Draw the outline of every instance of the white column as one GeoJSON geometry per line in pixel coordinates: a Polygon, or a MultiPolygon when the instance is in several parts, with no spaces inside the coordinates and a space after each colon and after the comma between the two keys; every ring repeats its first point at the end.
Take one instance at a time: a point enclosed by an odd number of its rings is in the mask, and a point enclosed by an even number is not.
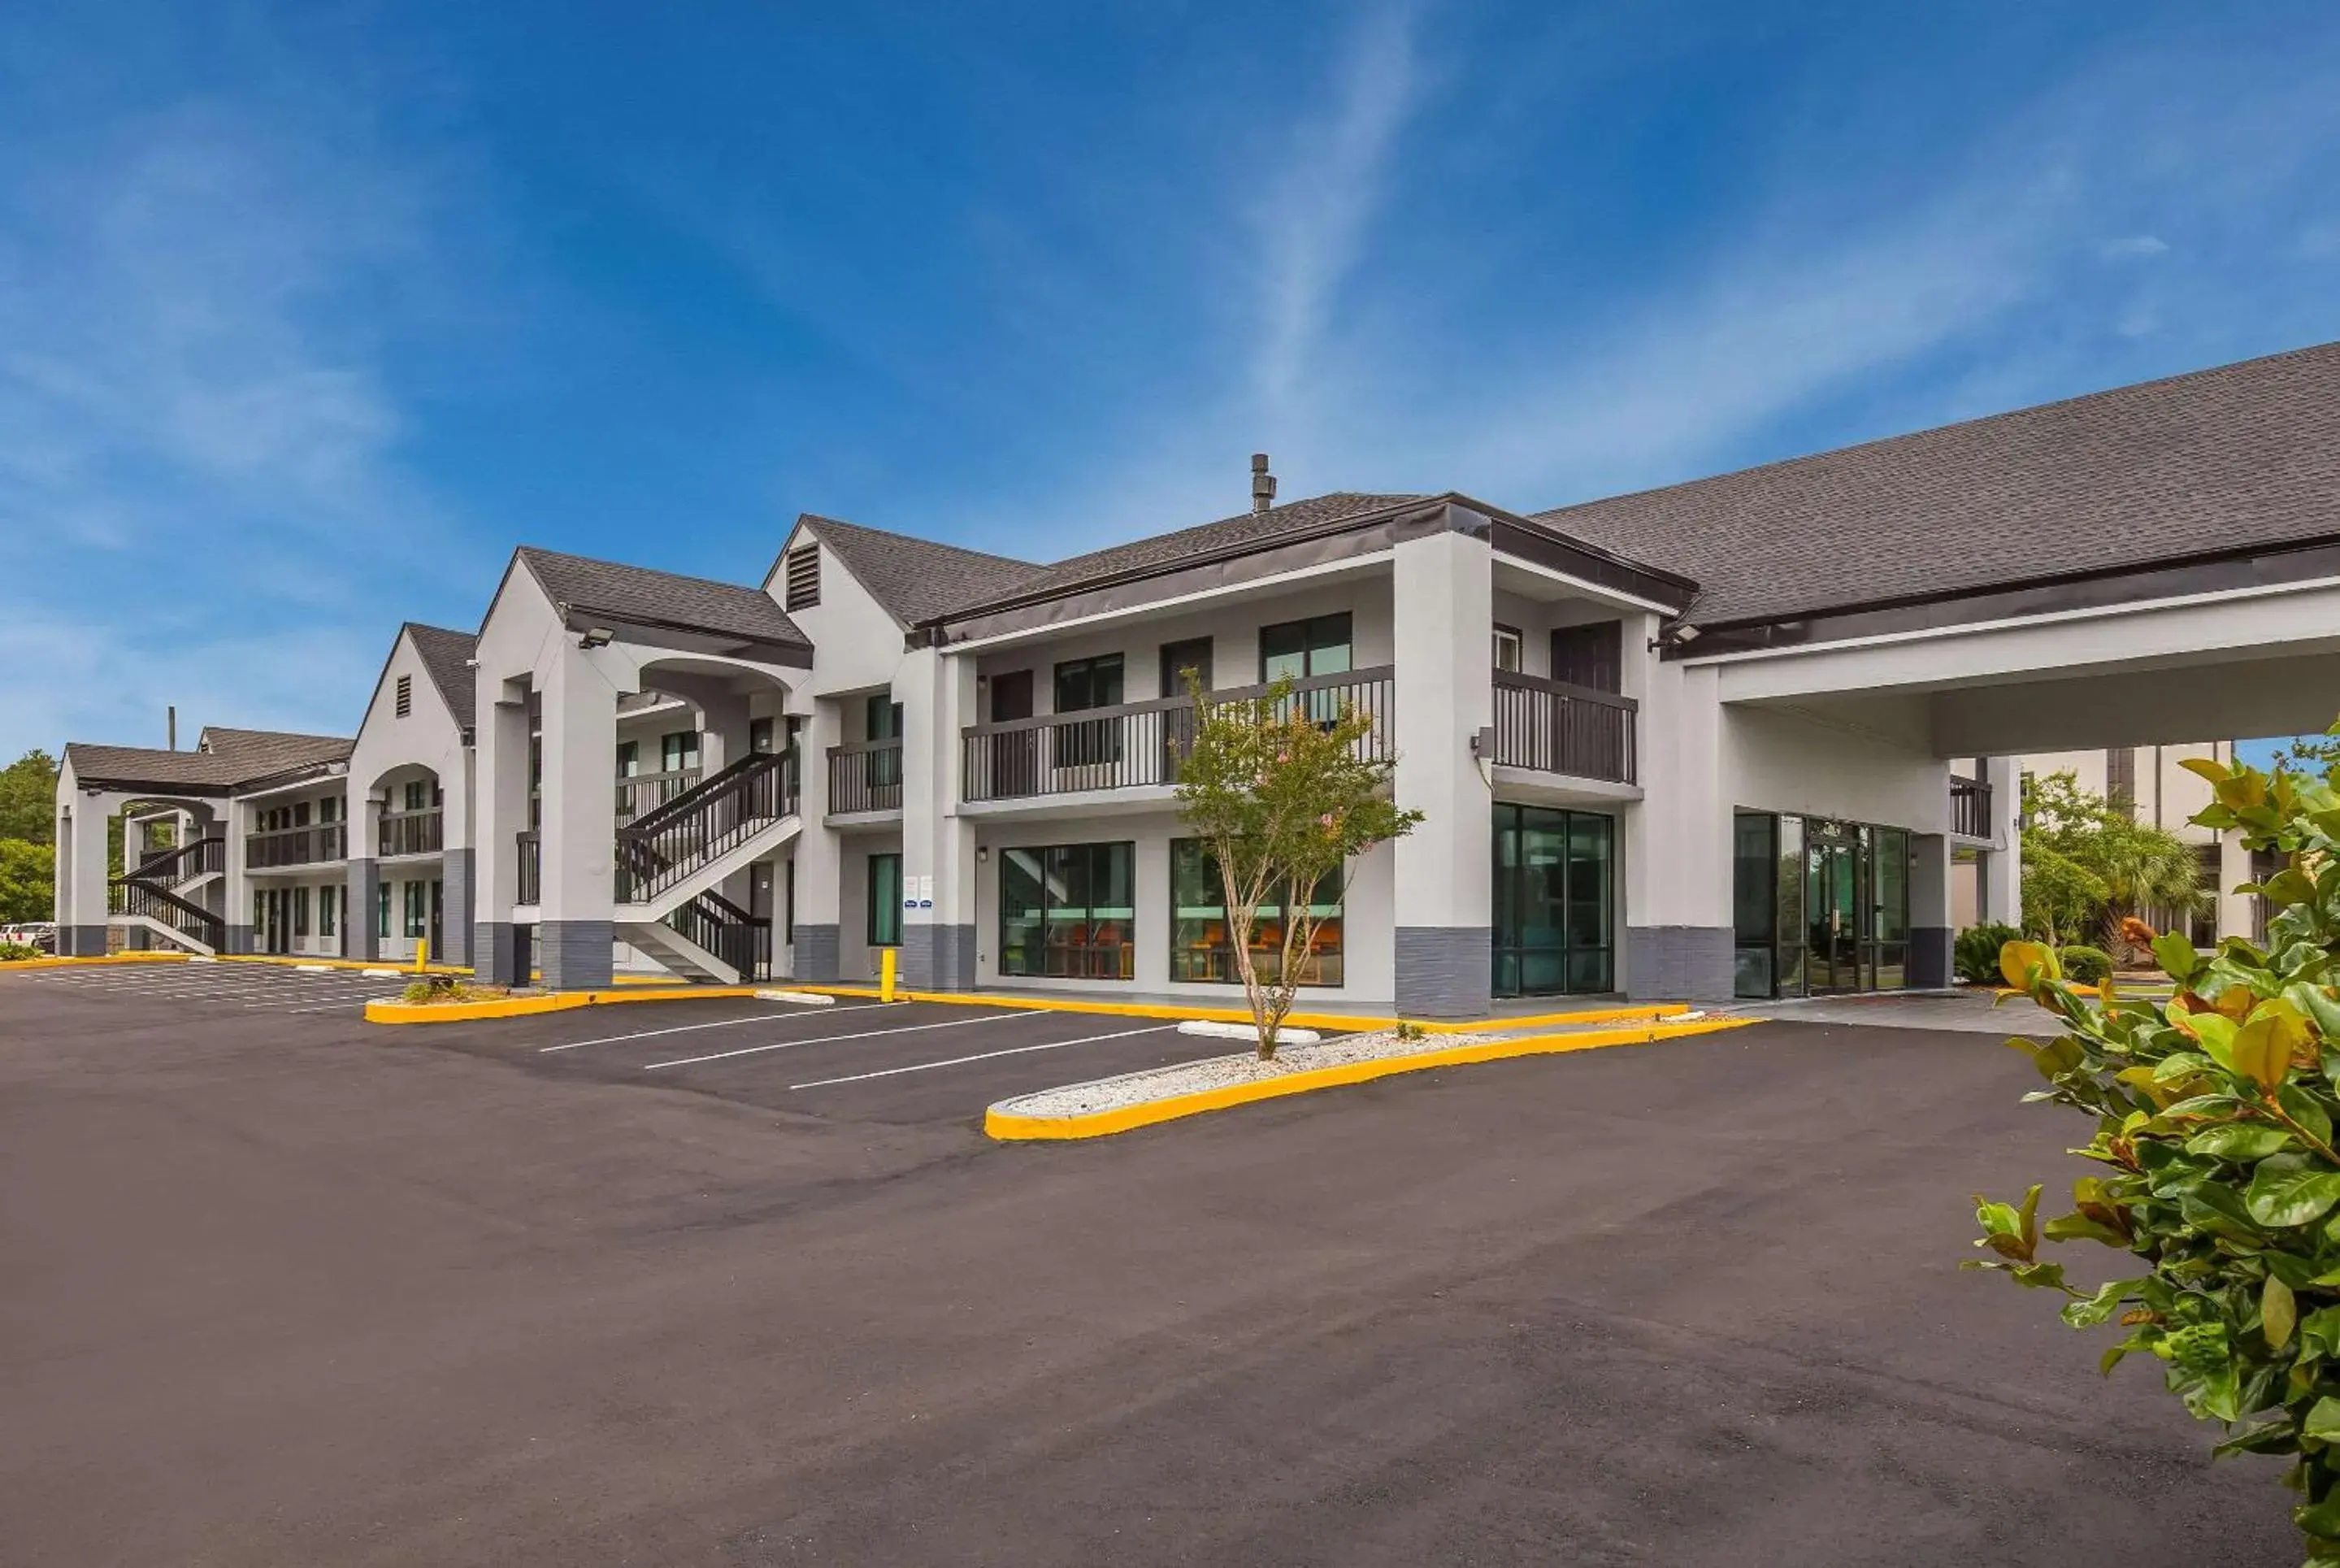
{"type": "Polygon", "coordinates": [[[614,934],[615,746],[618,688],[588,654],[564,638],[553,655],[541,691],[540,862],[541,906],[539,931],[544,983],[552,989],[606,987],[611,978],[614,934]]]}
{"type": "Polygon", "coordinates": [[[1732,808],[1724,776],[1725,721],[1715,669],[1661,660],[1648,667],[1637,728],[1642,801],[1625,811],[1625,918],[1622,987],[1634,998],[1721,1000],[1732,996],[1732,808]]]}
{"type": "Polygon", "coordinates": [[[906,653],[891,689],[904,713],[903,775],[904,973],[908,984],[920,988],[965,989],[973,985],[976,957],[974,832],[957,813],[958,734],[976,709],[976,666],[973,659],[947,657],[934,648],[923,648],[906,653]]]}
{"type": "Polygon", "coordinates": [[[1395,1001],[1400,1013],[1433,1017],[1477,1017],[1486,1013],[1491,991],[1492,794],[1472,747],[1474,737],[1493,721],[1489,646],[1492,621],[1492,551],[1485,538],[1448,531],[1397,544],[1393,551],[1394,736],[1399,755],[1394,793],[1400,808],[1423,811],[1425,819],[1396,844],[1395,1001]]]}
{"type": "Polygon", "coordinates": [[[2229,829],[2220,833],[2217,915],[2217,934],[2221,939],[2232,936],[2254,940],[2257,921],[2259,896],[2235,892],[2235,888],[2252,880],[2252,856],[2243,843],[2240,830],[2229,829]]]}
{"type": "Polygon", "coordinates": [[[222,817],[224,838],[224,871],[223,878],[223,911],[227,953],[251,953],[255,939],[252,923],[253,890],[247,862],[248,839],[256,811],[248,802],[231,799],[223,803],[222,817]]]}
{"type": "Polygon", "coordinates": [[[1991,789],[1991,832],[1996,847],[1982,856],[1982,921],[2022,928],[2020,829],[2020,759],[2009,756],[1986,759],[1984,774],[1991,789]]]}
{"type": "Polygon", "coordinates": [[[799,980],[833,982],[841,978],[840,884],[842,850],[838,835],[824,824],[828,807],[828,748],[841,742],[841,708],[835,699],[815,698],[798,716],[803,719],[798,735],[799,799],[802,828],[794,844],[794,939],[791,975],[799,980]]]}
{"type": "Polygon", "coordinates": [[[55,877],[59,953],[81,956],[102,956],[107,949],[108,845],[107,819],[115,800],[112,796],[83,794],[62,806],[56,838],[58,851],[55,877]]]}
{"type": "MultiPolygon", "coordinates": [[[[491,677],[482,670],[477,686],[472,829],[475,839],[473,863],[477,884],[473,906],[472,965],[482,978],[507,984],[525,982],[513,933],[513,909],[518,898],[518,834],[528,827],[530,718],[527,683],[491,677]]],[[[371,923],[374,916],[370,908],[363,917],[371,923]]]]}

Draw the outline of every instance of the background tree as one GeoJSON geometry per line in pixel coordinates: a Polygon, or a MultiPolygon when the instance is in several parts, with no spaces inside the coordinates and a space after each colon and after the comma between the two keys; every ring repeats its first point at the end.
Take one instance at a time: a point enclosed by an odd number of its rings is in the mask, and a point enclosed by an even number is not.
{"type": "Polygon", "coordinates": [[[0,769],[0,922],[47,920],[54,915],[54,880],[55,793],[59,764],[45,751],[34,749],[0,769]]]}
{"type": "Polygon", "coordinates": [[[2042,776],[2026,774],[2023,779],[2022,881],[2026,927],[2053,943],[2096,940],[2116,948],[2121,918],[2190,914],[2205,897],[2194,848],[2166,829],[2137,821],[2127,801],[2115,801],[2080,788],[2073,772],[2066,770],[2042,776]]]}
{"type": "Polygon", "coordinates": [[[48,920],[53,918],[55,855],[53,844],[33,843],[19,839],[0,839],[0,924],[48,920]]]}
{"type": "Polygon", "coordinates": [[[1347,705],[1329,718],[1313,697],[1294,697],[1288,680],[1276,682],[1263,698],[1215,700],[1189,676],[1189,691],[1195,700],[1195,733],[1180,758],[1177,793],[1183,822],[1202,842],[1221,876],[1233,951],[1256,1027],[1260,1059],[1273,1059],[1277,1036],[1308,963],[1318,924],[1314,894],[1329,879],[1345,896],[1355,858],[1373,847],[1409,832],[1423,813],[1398,809],[1390,796],[1395,759],[1373,756],[1366,743],[1375,723],[1372,715],[1347,705]],[[1264,972],[1253,942],[1264,909],[1280,907],[1283,911],[1272,974],[1264,972]]]}
{"type": "Polygon", "coordinates": [[[44,845],[53,841],[58,762],[47,753],[35,748],[0,769],[0,840],[15,840],[44,845]]]}

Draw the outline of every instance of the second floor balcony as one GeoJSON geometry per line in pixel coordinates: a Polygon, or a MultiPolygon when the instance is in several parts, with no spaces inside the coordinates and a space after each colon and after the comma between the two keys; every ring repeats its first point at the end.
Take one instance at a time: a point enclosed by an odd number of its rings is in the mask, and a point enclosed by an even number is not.
{"type": "Polygon", "coordinates": [[[247,834],[245,840],[245,867],[253,871],[339,861],[346,857],[346,823],[334,822],[247,834]]]}
{"type": "Polygon", "coordinates": [[[432,807],[414,810],[382,812],[378,819],[378,854],[384,858],[440,853],[443,847],[443,808],[432,807]]]}
{"type": "Polygon", "coordinates": [[[1951,831],[1954,836],[1977,839],[1988,839],[1992,837],[1993,791],[1988,781],[1953,774],[1950,780],[1951,831]]]}
{"type": "MultiPolygon", "coordinates": [[[[1180,759],[1195,732],[1195,703],[1181,696],[967,727],[962,733],[961,799],[973,804],[1174,786],[1180,759]]],[[[1383,758],[1393,752],[1393,668],[1383,667],[1314,677],[1293,683],[1288,700],[1328,722],[1348,708],[1373,715],[1374,727],[1360,744],[1383,758]]],[[[1212,700],[1229,701],[1266,696],[1268,686],[1214,690],[1212,700]]]]}
{"type": "Polygon", "coordinates": [[[1494,749],[1491,760],[1496,766],[1626,785],[1637,783],[1637,701],[1616,693],[1504,670],[1493,670],[1494,749]]]}
{"type": "Polygon", "coordinates": [[[828,789],[827,810],[830,815],[899,811],[903,802],[903,744],[898,737],[842,744],[828,749],[828,789]]]}

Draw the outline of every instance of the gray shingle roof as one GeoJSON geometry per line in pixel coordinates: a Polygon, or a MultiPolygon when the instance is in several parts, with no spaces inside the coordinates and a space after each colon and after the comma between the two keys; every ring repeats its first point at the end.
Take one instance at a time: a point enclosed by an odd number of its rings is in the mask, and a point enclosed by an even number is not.
{"type": "Polygon", "coordinates": [[[977,590],[959,594],[945,610],[958,613],[1004,599],[1029,594],[1056,594],[1090,582],[1270,543],[1282,537],[1424,499],[1419,495],[1334,492],[1096,551],[1033,570],[1026,577],[998,590],[977,590]]]}
{"type": "Polygon", "coordinates": [[[408,621],[402,630],[411,638],[423,666],[460,728],[471,729],[474,720],[476,680],[468,662],[474,655],[478,638],[472,633],[408,621]]]}
{"type": "Polygon", "coordinates": [[[1032,563],[805,512],[799,517],[844,564],[858,582],[905,628],[946,612],[957,604],[981,598],[996,598],[1012,591],[1016,584],[1045,570],[1032,563]]]}
{"type": "Polygon", "coordinates": [[[664,625],[691,628],[751,640],[809,649],[810,643],[774,600],[758,589],[523,546],[515,552],[554,602],[664,625]]]}
{"type": "Polygon", "coordinates": [[[1538,518],[1576,537],[1695,578],[1703,589],[1688,619],[1710,624],[1978,590],[2048,577],[2157,563],[2185,557],[2340,536],[2340,344],[2325,344],[1661,489],[1543,511],[1538,518]]]}
{"type": "Polygon", "coordinates": [[[206,727],[195,750],[173,750],[68,742],[65,750],[78,781],[84,785],[106,784],[141,788],[176,786],[218,793],[296,769],[346,760],[354,743],[344,738],[206,727]]]}

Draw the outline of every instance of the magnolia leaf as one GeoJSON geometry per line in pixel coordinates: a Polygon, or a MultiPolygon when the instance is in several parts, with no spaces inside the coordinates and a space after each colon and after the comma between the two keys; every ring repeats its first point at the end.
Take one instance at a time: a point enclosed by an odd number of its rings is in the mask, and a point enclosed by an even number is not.
{"type": "Polygon", "coordinates": [[[2302,1086],[2293,1083],[2285,1085],[2277,1093],[2277,1100],[2283,1110],[2315,1140],[2328,1146],[2331,1142],[2333,1127],[2330,1116],[2322,1104],[2302,1086]]]}
{"type": "Polygon", "coordinates": [[[2230,1072],[2237,1071],[2232,1047],[2237,1028],[2236,1024],[2218,1012],[2192,1012],[2178,1013],[2172,1011],[2171,1019],[2181,1030],[2194,1037],[2218,1066],[2230,1072]]]}
{"type": "Polygon", "coordinates": [[[2189,1152],[2246,1164],[2276,1153],[2292,1142],[2292,1136],[2282,1127],[2238,1123],[2230,1123],[2206,1128],[2188,1138],[2184,1147],[2189,1152]]]}
{"type": "Polygon", "coordinates": [[[2320,1217],[2340,1200],[2340,1172],[2309,1166],[2303,1155],[2276,1155],[2258,1164],[2243,1202],[2251,1217],[2261,1225],[2279,1228],[2306,1225],[2320,1217]]]}
{"type": "Polygon", "coordinates": [[[2290,1050],[2281,1025],[2274,1018],[2256,1017],[2236,1032],[2227,1048],[2233,1072],[2271,1089],[2282,1083],[2289,1072],[2290,1050]]]}
{"type": "Polygon", "coordinates": [[[2150,948],[2163,970],[2182,986],[2196,970],[2200,961],[2190,941],[2182,932],[2169,931],[2155,938],[2150,948]]]}
{"type": "Polygon", "coordinates": [[[2241,1454],[2277,1454],[2293,1452],[2295,1435],[2292,1420],[2286,1415],[2246,1428],[2213,1446],[2214,1458],[2241,1454]]]}
{"type": "Polygon", "coordinates": [[[2302,1435],[2329,1444],[2340,1438],[2340,1400],[2327,1395],[2319,1399],[2301,1424],[2302,1435]]]}
{"type": "Polygon", "coordinates": [[[2303,983],[2295,983],[2286,987],[2284,995],[2314,1022],[2319,1033],[2328,1039],[2340,1040],[2340,1000],[2335,1000],[2331,990],[2325,987],[2303,983]]]}
{"type": "Polygon", "coordinates": [[[2126,1249],[2129,1244],[2129,1238],[2104,1223],[2084,1214],[2075,1213],[2048,1220],[2042,1226],[2042,1234],[2048,1239],[2060,1242],[2084,1238],[2097,1240],[2107,1245],[2126,1249]]]}
{"type": "Polygon", "coordinates": [[[2165,1082],[2181,1079],[2213,1070],[2218,1064],[2206,1054],[2193,1051],[2180,1051],[2172,1053],[2152,1067],[2150,1076],[2157,1080],[2165,1082]]]}
{"type": "Polygon", "coordinates": [[[2054,950],[2043,943],[2029,941],[2011,941],[2002,947],[2000,957],[2000,972],[2008,986],[2019,991],[2029,992],[2041,981],[2059,978],[2060,971],[2054,950]]]}
{"type": "Polygon", "coordinates": [[[2262,1331],[2264,1338],[2270,1349],[2280,1350],[2290,1341],[2296,1321],[2296,1305],[2293,1290],[2279,1279],[2271,1275],[2265,1282],[2261,1297],[2262,1331]]]}
{"type": "Polygon", "coordinates": [[[2224,781],[2233,770],[2231,765],[2213,758],[2193,757],[2179,759],[2178,765],[2186,769],[2196,773],[2215,786],[2224,781]]]}
{"type": "Polygon", "coordinates": [[[2327,1358],[2340,1357],[2340,1307],[2326,1306],[2307,1314],[2299,1323],[2300,1353],[2304,1355],[2312,1355],[2327,1358]]]}

